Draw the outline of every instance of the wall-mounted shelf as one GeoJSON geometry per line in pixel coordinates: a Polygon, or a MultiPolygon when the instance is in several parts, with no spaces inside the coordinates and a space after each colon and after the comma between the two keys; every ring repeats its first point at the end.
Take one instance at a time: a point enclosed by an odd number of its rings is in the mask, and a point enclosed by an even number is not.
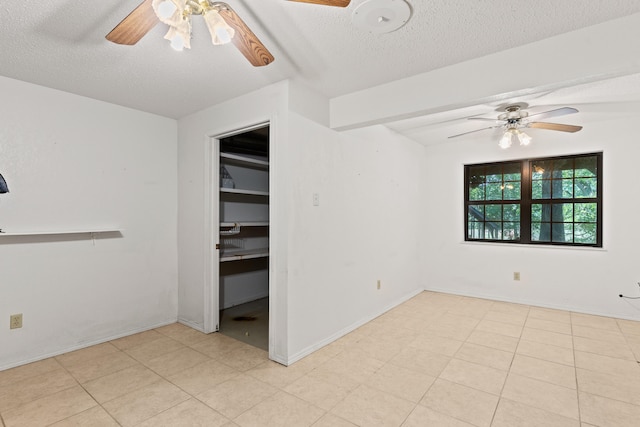
{"type": "Polygon", "coordinates": [[[269,162],[235,154],[225,153],[220,153],[220,158],[224,164],[235,164],[240,166],[260,168],[261,169],[269,169],[269,162]]]}
{"type": "Polygon", "coordinates": [[[238,221],[236,222],[222,222],[220,223],[220,227],[232,227],[236,225],[236,224],[242,227],[268,227],[270,222],[266,221],[238,221]]]}
{"type": "Polygon", "coordinates": [[[80,229],[76,230],[40,231],[4,231],[0,233],[0,237],[5,236],[34,236],[57,235],[87,234],[111,233],[120,232],[121,230],[113,228],[114,229],[80,229]]]}
{"type": "Polygon", "coordinates": [[[220,188],[220,192],[222,193],[235,194],[247,195],[258,196],[269,196],[269,192],[265,191],[251,190],[240,189],[230,188],[220,188]]]}
{"type": "Polygon", "coordinates": [[[258,258],[267,257],[269,256],[269,248],[258,248],[256,249],[248,249],[226,250],[220,253],[220,262],[225,262],[242,260],[258,258]]]}

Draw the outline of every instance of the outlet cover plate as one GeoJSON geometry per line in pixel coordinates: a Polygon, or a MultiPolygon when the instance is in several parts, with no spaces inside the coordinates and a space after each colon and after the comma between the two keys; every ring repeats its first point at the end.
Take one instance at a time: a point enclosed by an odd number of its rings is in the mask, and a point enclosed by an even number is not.
{"type": "Polygon", "coordinates": [[[15,314],[10,316],[10,329],[15,329],[22,328],[22,314],[15,314]]]}

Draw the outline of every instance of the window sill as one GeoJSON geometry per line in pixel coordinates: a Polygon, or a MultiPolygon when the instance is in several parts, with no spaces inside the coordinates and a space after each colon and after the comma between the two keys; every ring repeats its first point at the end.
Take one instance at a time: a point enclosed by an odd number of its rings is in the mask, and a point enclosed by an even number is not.
{"type": "Polygon", "coordinates": [[[478,246],[487,246],[508,247],[541,249],[546,250],[568,250],[585,251],[608,252],[608,249],[604,248],[587,246],[583,247],[579,246],[548,245],[527,244],[511,243],[484,242],[480,241],[476,242],[472,241],[461,241],[460,243],[465,245],[478,246]]]}

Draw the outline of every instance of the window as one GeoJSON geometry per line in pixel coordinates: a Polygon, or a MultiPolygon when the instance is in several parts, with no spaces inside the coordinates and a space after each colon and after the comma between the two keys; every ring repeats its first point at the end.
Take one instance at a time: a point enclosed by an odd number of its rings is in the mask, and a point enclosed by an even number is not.
{"type": "Polygon", "coordinates": [[[465,166],[465,240],[515,243],[586,246],[602,247],[602,153],[524,160],[465,166]]]}

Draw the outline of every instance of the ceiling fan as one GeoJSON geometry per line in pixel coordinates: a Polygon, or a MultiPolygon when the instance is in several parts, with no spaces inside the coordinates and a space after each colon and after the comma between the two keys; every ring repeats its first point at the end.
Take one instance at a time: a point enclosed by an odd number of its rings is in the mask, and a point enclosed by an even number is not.
{"type": "MultiPolygon", "coordinates": [[[[265,66],[274,61],[274,57],[245,23],[228,4],[219,1],[207,0],[145,0],[107,34],[106,39],[117,44],[134,45],[160,21],[170,26],[165,38],[171,41],[171,45],[178,50],[185,48],[190,48],[191,26],[191,15],[202,15],[211,33],[213,44],[220,44],[232,42],[253,66],[265,66]]],[[[347,7],[351,0],[288,0],[290,1],[340,7],[347,7]]]]}
{"type": "Polygon", "coordinates": [[[577,109],[570,107],[564,107],[538,113],[530,114],[526,111],[522,110],[523,105],[517,104],[513,104],[505,107],[504,112],[496,118],[472,117],[466,118],[469,120],[490,121],[496,123],[495,125],[455,135],[449,136],[449,138],[453,138],[472,133],[491,129],[502,128],[506,130],[499,144],[502,148],[506,148],[510,147],[513,139],[517,138],[521,145],[528,145],[532,139],[520,129],[527,128],[535,128],[574,133],[582,129],[582,126],[532,121],[531,118],[540,119],[544,119],[577,113],[577,109]]]}

